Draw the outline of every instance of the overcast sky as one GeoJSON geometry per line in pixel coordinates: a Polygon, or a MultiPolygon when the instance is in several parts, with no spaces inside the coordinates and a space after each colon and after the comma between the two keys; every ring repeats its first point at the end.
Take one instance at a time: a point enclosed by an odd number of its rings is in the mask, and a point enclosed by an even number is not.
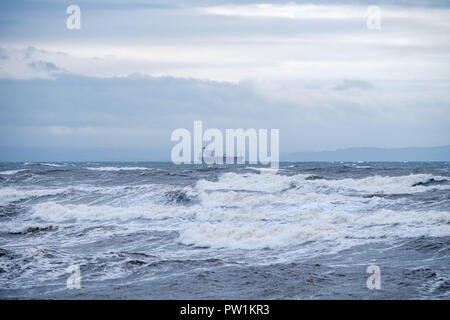
{"type": "MultiPolygon", "coordinates": [[[[168,160],[173,143],[169,136],[175,128],[192,129],[194,120],[203,120],[204,128],[280,128],[280,152],[329,150],[359,146],[383,147],[436,146],[450,143],[450,8],[445,1],[387,1],[315,2],[314,6],[304,1],[218,1],[184,0],[180,1],[144,0],[36,1],[0,1],[0,146],[1,160],[8,159],[7,150],[32,150],[37,158],[43,158],[48,150],[118,150],[124,150],[121,160],[168,160]],[[81,7],[81,30],[66,29],[66,9],[71,3],[81,7]],[[381,11],[381,30],[369,30],[366,25],[368,5],[378,5],[381,11]]],[[[77,152],[68,152],[76,161],[77,152]]]]}

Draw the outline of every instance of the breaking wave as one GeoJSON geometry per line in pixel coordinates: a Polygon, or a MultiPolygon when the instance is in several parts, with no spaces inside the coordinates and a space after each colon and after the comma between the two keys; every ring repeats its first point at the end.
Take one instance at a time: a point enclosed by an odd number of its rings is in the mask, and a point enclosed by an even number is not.
{"type": "MultiPolygon", "coordinates": [[[[54,223],[64,223],[68,221],[118,220],[129,221],[136,219],[163,220],[172,219],[166,228],[179,232],[179,242],[186,245],[226,248],[255,249],[302,245],[308,242],[320,243],[319,249],[336,250],[360,243],[405,237],[450,235],[450,218],[447,213],[438,211],[405,211],[388,209],[397,200],[375,197],[368,198],[351,194],[355,192],[365,193],[388,192],[395,194],[422,192],[438,187],[448,189],[448,185],[430,185],[431,179],[440,180],[444,178],[425,174],[391,177],[374,176],[361,179],[342,179],[338,180],[308,179],[309,175],[300,174],[292,176],[225,173],[217,181],[199,180],[194,187],[177,187],[169,185],[147,185],[81,189],[87,192],[98,192],[103,194],[103,200],[93,204],[75,204],[52,201],[42,202],[33,206],[31,217],[54,223]]],[[[65,190],[50,190],[34,193],[30,191],[17,195],[14,190],[2,189],[1,198],[53,194],[65,190]]],[[[136,224],[142,229],[141,223],[136,224]]]]}
{"type": "Polygon", "coordinates": [[[27,170],[25,169],[19,169],[17,170],[10,170],[2,171],[1,170],[0,175],[13,175],[20,172],[27,170]]]}
{"type": "Polygon", "coordinates": [[[430,190],[430,187],[441,189],[450,189],[450,185],[445,185],[442,183],[447,182],[446,177],[436,176],[429,174],[414,174],[403,176],[374,176],[358,179],[349,178],[332,180],[319,177],[312,178],[311,175],[299,174],[293,176],[273,175],[268,176],[255,174],[238,174],[231,172],[223,174],[218,181],[214,181],[202,180],[197,183],[197,187],[206,190],[231,190],[254,191],[277,192],[290,189],[294,187],[300,188],[304,191],[308,190],[312,192],[326,192],[324,191],[343,193],[354,191],[358,192],[369,193],[399,194],[416,193],[430,190]],[[432,181],[441,181],[437,184],[430,183],[432,181]]]}
{"type": "Polygon", "coordinates": [[[86,167],[86,169],[96,171],[129,171],[148,170],[152,170],[152,168],[144,167],[119,167],[110,166],[106,167],[86,167]]]}

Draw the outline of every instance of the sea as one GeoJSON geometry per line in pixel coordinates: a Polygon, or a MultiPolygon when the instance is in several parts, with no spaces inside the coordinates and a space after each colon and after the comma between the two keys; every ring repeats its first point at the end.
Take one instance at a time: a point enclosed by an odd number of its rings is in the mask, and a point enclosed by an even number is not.
{"type": "Polygon", "coordinates": [[[161,162],[57,162],[47,163],[0,163],[0,299],[450,299],[450,162],[281,162],[278,170],[250,165],[177,165],[161,162]]]}

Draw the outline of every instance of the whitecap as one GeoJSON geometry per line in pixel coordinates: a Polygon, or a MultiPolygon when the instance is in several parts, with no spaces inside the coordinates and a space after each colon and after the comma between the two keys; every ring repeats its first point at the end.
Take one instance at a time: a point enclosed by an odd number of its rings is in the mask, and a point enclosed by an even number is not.
{"type": "Polygon", "coordinates": [[[19,172],[25,171],[27,169],[20,169],[16,170],[9,170],[0,172],[1,175],[13,175],[19,172]]]}
{"type": "Polygon", "coordinates": [[[104,167],[86,167],[86,169],[96,171],[129,171],[148,170],[152,170],[152,168],[144,167],[121,167],[108,166],[104,167]]]}

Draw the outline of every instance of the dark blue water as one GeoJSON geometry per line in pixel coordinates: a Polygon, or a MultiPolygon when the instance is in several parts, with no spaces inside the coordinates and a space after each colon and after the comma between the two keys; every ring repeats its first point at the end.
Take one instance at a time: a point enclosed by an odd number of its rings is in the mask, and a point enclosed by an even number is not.
{"type": "Polygon", "coordinates": [[[167,163],[0,163],[0,298],[164,299],[244,298],[249,299],[411,299],[449,299],[450,292],[450,163],[282,163],[278,172],[245,166],[177,166],[167,163]],[[369,290],[366,285],[368,265],[380,267],[381,290],[369,290]],[[70,289],[67,284],[69,266],[80,270],[80,289],[70,289]]]}

